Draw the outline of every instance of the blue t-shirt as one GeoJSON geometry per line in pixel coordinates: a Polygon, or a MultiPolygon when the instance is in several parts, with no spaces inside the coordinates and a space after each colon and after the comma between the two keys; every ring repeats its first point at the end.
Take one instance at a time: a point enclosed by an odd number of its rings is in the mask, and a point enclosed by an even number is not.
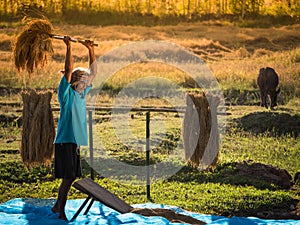
{"type": "Polygon", "coordinates": [[[67,82],[67,81],[64,75],[60,82],[58,89],[58,98],[60,105],[60,116],[57,129],[56,136],[54,143],[74,143],[81,146],[87,146],[87,132],[86,109],[86,104],[85,97],[90,90],[91,86],[85,87],[87,88],[80,93],[72,89],[71,84],[67,82]]]}

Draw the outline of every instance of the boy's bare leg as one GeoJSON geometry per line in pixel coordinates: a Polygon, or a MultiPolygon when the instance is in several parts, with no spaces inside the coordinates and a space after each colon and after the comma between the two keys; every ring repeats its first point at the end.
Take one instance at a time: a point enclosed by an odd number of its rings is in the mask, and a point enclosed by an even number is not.
{"type": "Polygon", "coordinates": [[[59,188],[57,201],[56,202],[54,206],[52,207],[52,211],[56,213],[58,212],[59,214],[59,219],[67,220],[67,218],[65,212],[65,207],[67,199],[67,196],[72,184],[74,181],[74,179],[63,179],[59,188]]]}

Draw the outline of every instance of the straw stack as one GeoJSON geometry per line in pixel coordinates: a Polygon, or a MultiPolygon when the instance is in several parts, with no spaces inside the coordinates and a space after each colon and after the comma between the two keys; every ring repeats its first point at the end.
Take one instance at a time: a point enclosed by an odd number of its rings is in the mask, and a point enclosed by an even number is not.
{"type": "MultiPolygon", "coordinates": [[[[208,101],[204,93],[187,93],[186,98],[187,106],[184,118],[183,135],[185,154],[185,161],[193,166],[197,167],[199,166],[207,145],[211,135],[212,127],[213,122],[211,112],[208,101]]],[[[217,156],[213,161],[212,166],[214,166],[218,160],[217,156]]]]}
{"type": "Polygon", "coordinates": [[[47,91],[36,92],[35,90],[25,91],[21,92],[23,103],[23,116],[22,114],[23,122],[22,138],[21,151],[21,157],[23,162],[25,166],[29,168],[33,166],[40,165],[44,165],[48,166],[52,163],[53,151],[53,143],[55,135],[55,130],[53,117],[50,104],[52,93],[53,92],[47,91]]]}

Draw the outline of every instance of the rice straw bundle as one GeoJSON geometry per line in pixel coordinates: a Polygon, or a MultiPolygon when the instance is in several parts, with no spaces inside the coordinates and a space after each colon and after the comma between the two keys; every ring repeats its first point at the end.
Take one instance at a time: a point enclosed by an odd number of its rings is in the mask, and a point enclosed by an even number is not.
{"type": "Polygon", "coordinates": [[[173,222],[178,223],[178,222],[186,224],[195,224],[202,225],[206,224],[206,223],[195,218],[175,212],[175,211],[170,209],[154,208],[148,209],[150,208],[135,208],[130,212],[142,215],[147,217],[150,216],[158,216],[163,217],[167,219],[171,222],[173,222]]]}
{"type": "Polygon", "coordinates": [[[50,35],[53,31],[53,26],[48,20],[44,19],[33,19],[27,20],[28,22],[20,34],[18,35],[13,47],[14,61],[16,67],[18,71],[22,70],[26,70],[29,74],[30,78],[33,72],[34,68],[41,66],[42,67],[47,63],[48,55],[53,53],[53,48],[51,40],[50,35]]]}
{"type": "MultiPolygon", "coordinates": [[[[26,70],[31,79],[34,68],[43,67],[47,62],[49,55],[53,53],[53,48],[51,40],[53,38],[63,40],[65,36],[53,34],[53,27],[51,23],[46,19],[37,19],[27,18],[23,21],[27,22],[27,24],[17,37],[15,42],[12,47],[13,49],[14,63],[19,73],[22,70],[26,70]]],[[[71,38],[71,42],[84,42],[85,40],[71,38]]],[[[94,43],[94,46],[98,46],[98,44],[94,43]]]]}
{"type": "Polygon", "coordinates": [[[28,91],[24,91],[21,93],[23,102],[23,124],[21,150],[21,157],[24,164],[27,168],[37,165],[44,165],[48,166],[52,163],[53,151],[53,143],[55,135],[55,130],[53,117],[50,104],[52,94],[53,93],[49,91],[37,92],[33,90],[28,91]]]}
{"type": "MultiPolygon", "coordinates": [[[[186,96],[187,106],[184,118],[183,125],[184,123],[183,131],[183,135],[185,154],[185,160],[193,166],[198,167],[202,158],[209,140],[211,133],[213,120],[217,118],[212,118],[211,112],[207,98],[204,93],[199,94],[195,93],[188,93],[186,96]]],[[[216,157],[211,165],[213,166],[217,163],[218,158],[216,157]]]]}

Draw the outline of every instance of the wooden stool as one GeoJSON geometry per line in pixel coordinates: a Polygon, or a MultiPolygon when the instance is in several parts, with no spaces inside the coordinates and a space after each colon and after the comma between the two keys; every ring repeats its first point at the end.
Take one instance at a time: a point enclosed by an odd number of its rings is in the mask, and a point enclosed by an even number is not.
{"type": "Polygon", "coordinates": [[[88,178],[84,178],[74,183],[73,186],[80,191],[88,195],[88,196],[75,214],[71,220],[71,222],[74,221],[88,202],[90,200],[91,200],[84,214],[85,215],[87,214],[95,200],[100,202],[109,207],[121,213],[127,213],[133,210],[133,207],[128,204],[95,182],[92,179],[88,178]]]}

